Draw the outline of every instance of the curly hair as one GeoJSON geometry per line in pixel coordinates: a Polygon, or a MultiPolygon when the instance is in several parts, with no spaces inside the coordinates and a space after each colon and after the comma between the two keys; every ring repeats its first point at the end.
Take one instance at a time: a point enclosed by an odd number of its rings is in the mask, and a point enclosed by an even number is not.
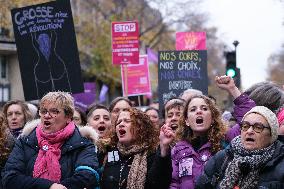
{"type": "MultiPolygon", "coordinates": [[[[132,121],[132,127],[131,131],[134,135],[136,140],[135,139],[135,144],[138,145],[147,145],[148,147],[148,152],[154,152],[157,148],[159,139],[158,134],[153,124],[153,123],[147,115],[142,111],[133,107],[121,112],[129,112],[130,114],[130,118],[132,121]]],[[[117,144],[118,140],[118,138],[116,134],[112,136],[111,137],[111,143],[113,144],[117,144]]],[[[116,127],[118,118],[115,122],[116,127]]]]}
{"type": "Polygon", "coordinates": [[[4,120],[6,125],[8,126],[8,122],[7,117],[8,108],[12,105],[19,105],[21,108],[23,112],[24,116],[24,123],[26,123],[32,120],[33,118],[32,114],[29,109],[27,104],[23,101],[19,100],[11,100],[13,101],[8,101],[3,107],[3,113],[5,118],[4,120]]]}
{"type": "Polygon", "coordinates": [[[44,96],[41,98],[39,106],[40,108],[46,105],[46,104],[53,103],[58,106],[64,109],[65,115],[68,116],[72,118],[74,113],[75,108],[74,104],[74,100],[73,98],[69,93],[65,92],[58,91],[56,92],[50,92],[48,93],[44,96]]]}
{"type": "Polygon", "coordinates": [[[13,140],[12,139],[11,137],[9,138],[8,132],[9,133],[7,125],[5,119],[4,115],[1,111],[0,114],[0,153],[0,166],[2,166],[8,157],[12,149],[8,147],[7,146],[8,141],[9,143],[9,139],[13,140]]]}
{"type": "Polygon", "coordinates": [[[188,100],[186,104],[182,115],[179,121],[179,126],[176,134],[177,138],[177,140],[183,140],[187,141],[192,144],[192,141],[196,138],[193,134],[191,127],[186,125],[186,121],[188,118],[188,108],[191,101],[196,98],[200,98],[203,99],[208,106],[212,116],[212,122],[208,132],[208,136],[207,136],[209,141],[212,145],[212,147],[210,151],[213,153],[215,153],[221,150],[223,148],[222,147],[221,143],[224,138],[225,130],[225,126],[222,120],[220,111],[219,110],[214,104],[211,99],[203,95],[195,95],[188,100]]]}

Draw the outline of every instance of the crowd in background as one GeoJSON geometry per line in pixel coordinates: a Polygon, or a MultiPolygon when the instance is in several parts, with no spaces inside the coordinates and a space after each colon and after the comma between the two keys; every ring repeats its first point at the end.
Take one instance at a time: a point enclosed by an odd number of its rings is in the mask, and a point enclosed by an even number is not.
{"type": "Polygon", "coordinates": [[[108,107],[101,104],[91,104],[86,111],[74,106],[74,101],[71,95],[65,92],[50,92],[45,95],[36,106],[32,104],[18,100],[10,101],[4,105],[0,114],[0,146],[1,188],[15,189],[19,188],[76,189],[93,189],[97,188],[108,189],[153,189],[217,188],[232,189],[260,188],[279,189],[284,187],[284,90],[273,82],[263,82],[255,84],[242,93],[236,86],[233,79],[228,76],[216,76],[215,83],[221,90],[225,90],[232,96],[234,105],[232,112],[226,111],[221,112],[217,105],[215,97],[203,95],[200,90],[190,89],[183,92],[180,96],[169,99],[160,111],[158,105],[153,103],[145,111],[133,106],[130,100],[124,97],[118,97],[113,100],[108,107]]]}

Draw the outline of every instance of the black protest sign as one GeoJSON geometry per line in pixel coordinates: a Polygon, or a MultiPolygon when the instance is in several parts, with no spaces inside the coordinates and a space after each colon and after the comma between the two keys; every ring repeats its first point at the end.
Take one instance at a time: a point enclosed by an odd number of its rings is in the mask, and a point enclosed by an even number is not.
{"type": "Polygon", "coordinates": [[[203,92],[203,94],[208,94],[208,87],[207,64],[207,50],[202,50],[200,51],[159,51],[158,74],[158,84],[159,98],[160,108],[167,101],[171,98],[177,97],[184,91],[188,89],[197,89],[203,92]]]}
{"type": "Polygon", "coordinates": [[[53,91],[63,91],[75,93],[84,92],[83,83],[81,77],[81,71],[75,33],[71,8],[69,0],[62,1],[55,1],[11,10],[14,31],[21,74],[22,81],[24,90],[25,100],[32,100],[39,99],[48,92],[53,91]]]}

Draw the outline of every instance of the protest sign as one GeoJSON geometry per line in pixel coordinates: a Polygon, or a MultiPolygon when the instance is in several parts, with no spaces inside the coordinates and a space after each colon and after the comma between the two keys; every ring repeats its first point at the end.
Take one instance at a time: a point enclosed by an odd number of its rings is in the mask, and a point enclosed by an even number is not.
{"type": "Polygon", "coordinates": [[[177,97],[184,91],[188,89],[197,89],[201,91],[206,95],[208,92],[208,87],[207,64],[207,51],[203,50],[204,51],[159,51],[158,74],[158,85],[159,99],[160,107],[162,107],[166,101],[173,97],[177,97]]]}
{"type": "Polygon", "coordinates": [[[151,88],[150,84],[149,73],[148,60],[147,55],[140,55],[139,62],[139,64],[129,64],[126,66],[121,66],[123,92],[124,96],[134,96],[139,95],[150,94],[151,92],[151,88]],[[125,74],[127,74],[126,78],[125,74]]]}
{"type": "Polygon", "coordinates": [[[176,35],[176,50],[206,50],[206,33],[204,32],[177,32],[176,35]]]}
{"type": "Polygon", "coordinates": [[[88,106],[95,102],[96,96],[96,86],[94,82],[85,82],[84,85],[84,91],[83,93],[79,93],[75,94],[72,95],[74,99],[74,104],[79,107],[85,111],[86,111],[88,106]]]}
{"type": "Polygon", "coordinates": [[[83,83],[81,77],[81,71],[75,33],[70,3],[69,0],[63,1],[56,1],[20,8],[13,9],[11,12],[19,62],[24,92],[25,100],[32,100],[39,99],[48,92],[53,91],[65,91],[74,93],[83,92],[83,83]]]}
{"type": "Polygon", "coordinates": [[[139,32],[138,23],[139,22],[135,21],[127,22],[112,22],[112,62],[114,65],[129,64],[138,64],[139,60],[139,32]]]}

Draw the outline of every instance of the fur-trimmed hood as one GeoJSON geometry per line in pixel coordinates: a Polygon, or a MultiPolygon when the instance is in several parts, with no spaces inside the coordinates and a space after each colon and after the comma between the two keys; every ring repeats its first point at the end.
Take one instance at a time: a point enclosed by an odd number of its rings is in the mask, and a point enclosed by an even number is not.
{"type": "MultiPolygon", "coordinates": [[[[90,140],[95,144],[97,143],[98,139],[98,135],[96,131],[91,127],[87,126],[81,127],[82,126],[77,126],[82,137],[88,138],[90,140]]],[[[36,119],[26,123],[20,136],[20,137],[27,136],[41,123],[40,119],[36,119]]]]}

